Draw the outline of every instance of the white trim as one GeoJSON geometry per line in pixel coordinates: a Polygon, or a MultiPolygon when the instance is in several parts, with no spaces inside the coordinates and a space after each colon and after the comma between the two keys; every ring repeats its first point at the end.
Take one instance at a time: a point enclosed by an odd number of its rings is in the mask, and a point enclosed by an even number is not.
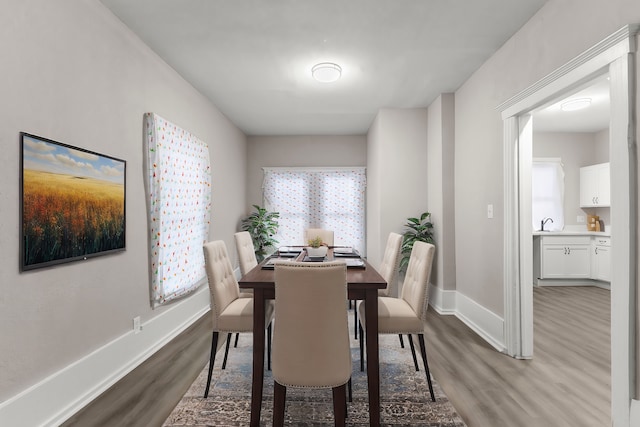
{"type": "Polygon", "coordinates": [[[504,353],[506,350],[504,343],[504,319],[459,292],[456,292],[456,316],[464,323],[497,350],[504,353]]]}
{"type": "Polygon", "coordinates": [[[519,251],[514,254],[518,259],[520,267],[519,285],[520,307],[520,352],[517,356],[521,358],[533,358],[533,284],[531,279],[533,275],[532,194],[532,168],[533,138],[533,117],[528,114],[524,114],[519,117],[519,130],[517,143],[518,161],[518,172],[519,178],[517,182],[519,205],[518,209],[519,215],[518,223],[519,238],[519,251]],[[528,261],[523,263],[523,259],[528,261]]]}
{"type": "Polygon", "coordinates": [[[456,290],[444,290],[435,285],[431,284],[429,286],[429,304],[435,309],[438,314],[445,315],[451,315],[456,313],[456,290]]]}
{"type": "MultiPolygon", "coordinates": [[[[504,336],[506,352],[509,356],[516,357],[522,355],[521,340],[520,285],[519,281],[520,273],[519,255],[512,250],[514,243],[518,241],[519,217],[518,192],[515,179],[504,179],[503,185],[504,199],[504,220],[503,253],[504,264],[503,277],[505,319],[512,319],[504,322],[504,336]]],[[[518,141],[519,125],[516,117],[509,117],[503,121],[503,168],[505,177],[516,175],[518,158],[518,141]]]]}
{"type": "MultiPolygon", "coordinates": [[[[636,384],[636,343],[637,331],[635,325],[637,313],[636,302],[637,279],[636,275],[637,215],[637,158],[635,134],[635,58],[632,52],[622,56],[611,63],[609,68],[611,101],[610,144],[609,148],[611,169],[611,222],[616,225],[611,234],[611,316],[611,346],[612,424],[616,426],[630,426],[630,406],[636,384]]],[[[630,46],[635,52],[635,45],[631,42],[630,46]]]]}
{"type": "Polygon", "coordinates": [[[202,287],[191,296],[168,307],[166,311],[143,324],[140,332],[136,334],[131,330],[79,360],[71,364],[4,402],[0,406],[0,426],[44,426],[59,425],[70,417],[147,359],[176,336],[208,312],[210,299],[208,287],[202,287]]]}

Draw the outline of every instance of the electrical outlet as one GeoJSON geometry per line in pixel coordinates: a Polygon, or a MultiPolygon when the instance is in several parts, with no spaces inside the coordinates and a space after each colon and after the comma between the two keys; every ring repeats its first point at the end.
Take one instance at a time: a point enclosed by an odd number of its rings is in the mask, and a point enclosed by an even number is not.
{"type": "Polygon", "coordinates": [[[487,217],[488,219],[492,219],[494,216],[494,211],[493,206],[492,204],[488,204],[487,207],[487,217]]]}
{"type": "Polygon", "coordinates": [[[133,329],[135,334],[136,334],[140,333],[142,328],[141,321],[140,317],[138,316],[133,319],[133,329]]]}
{"type": "Polygon", "coordinates": [[[579,215],[577,217],[577,223],[585,223],[585,216],[579,215]]]}

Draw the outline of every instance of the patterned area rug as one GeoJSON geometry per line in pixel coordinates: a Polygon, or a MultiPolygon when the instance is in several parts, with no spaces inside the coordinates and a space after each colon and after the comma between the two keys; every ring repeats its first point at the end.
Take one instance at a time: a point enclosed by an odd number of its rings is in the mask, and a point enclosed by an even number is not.
{"type": "MultiPolygon", "coordinates": [[[[401,349],[397,335],[380,335],[380,344],[381,424],[386,426],[461,427],[466,426],[434,379],[433,384],[437,402],[431,402],[425,374],[420,360],[420,372],[415,371],[408,343],[405,336],[406,348],[401,349]]],[[[192,426],[248,426],[250,418],[251,362],[251,334],[243,334],[240,338],[237,348],[231,347],[226,370],[221,370],[223,351],[218,352],[214,368],[212,383],[208,399],[203,398],[207,372],[206,366],[165,422],[163,427],[192,426]]],[[[293,426],[333,426],[332,394],[330,390],[312,390],[288,388],[285,422],[293,426]]],[[[360,372],[360,360],[358,343],[352,336],[353,375],[352,380],[353,402],[348,403],[347,426],[369,426],[369,419],[366,371],[360,372]]],[[[261,425],[270,426],[272,422],[273,396],[273,380],[270,371],[265,371],[261,425]]]]}

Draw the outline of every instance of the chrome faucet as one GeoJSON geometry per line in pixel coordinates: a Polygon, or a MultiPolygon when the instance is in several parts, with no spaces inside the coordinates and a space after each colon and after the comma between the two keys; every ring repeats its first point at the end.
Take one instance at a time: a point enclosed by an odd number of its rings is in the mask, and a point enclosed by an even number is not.
{"type": "Polygon", "coordinates": [[[541,221],[541,227],[540,231],[546,231],[544,230],[544,226],[548,221],[552,221],[550,222],[553,223],[553,219],[549,217],[545,218],[544,217],[541,221]]]}

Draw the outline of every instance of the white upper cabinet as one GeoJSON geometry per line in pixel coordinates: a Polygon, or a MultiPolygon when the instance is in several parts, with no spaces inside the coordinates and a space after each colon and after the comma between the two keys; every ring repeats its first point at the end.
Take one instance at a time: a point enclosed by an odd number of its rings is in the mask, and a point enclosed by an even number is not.
{"type": "Polygon", "coordinates": [[[603,163],[580,168],[580,207],[610,207],[610,163],[603,163]]]}

